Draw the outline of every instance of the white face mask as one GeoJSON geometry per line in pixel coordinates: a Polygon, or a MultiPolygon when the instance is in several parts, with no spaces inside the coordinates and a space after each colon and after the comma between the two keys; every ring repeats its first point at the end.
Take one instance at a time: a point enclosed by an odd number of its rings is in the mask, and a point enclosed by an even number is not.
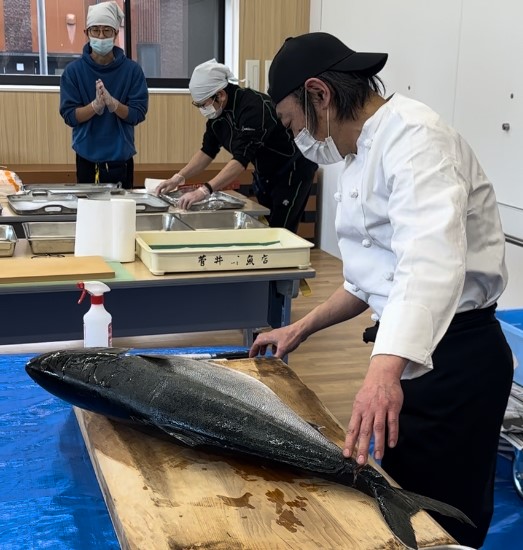
{"type": "Polygon", "coordinates": [[[307,128],[303,128],[294,140],[297,146],[305,157],[315,163],[324,165],[337,163],[343,160],[343,158],[339,152],[331,136],[329,136],[323,141],[318,141],[312,136],[307,128]]]}
{"type": "Polygon", "coordinates": [[[207,106],[199,107],[199,109],[202,115],[208,119],[214,119],[218,117],[221,113],[222,111],[221,107],[218,111],[214,106],[214,100],[212,103],[207,106]]]}
{"type": "Polygon", "coordinates": [[[89,41],[91,47],[94,52],[102,56],[104,56],[111,52],[114,46],[114,38],[107,38],[103,39],[90,37],[89,41]]]}
{"type": "Polygon", "coordinates": [[[339,152],[330,134],[330,130],[329,111],[327,111],[327,125],[328,137],[323,141],[316,140],[311,134],[307,127],[307,92],[305,98],[305,107],[306,127],[301,130],[294,140],[296,144],[303,156],[315,163],[325,165],[334,164],[343,160],[343,158],[339,152]]]}

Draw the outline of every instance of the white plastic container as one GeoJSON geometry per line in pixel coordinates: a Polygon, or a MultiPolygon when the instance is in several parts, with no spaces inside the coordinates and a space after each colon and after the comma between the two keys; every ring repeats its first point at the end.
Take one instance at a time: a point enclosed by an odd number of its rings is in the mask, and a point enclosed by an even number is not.
{"type": "Polygon", "coordinates": [[[107,311],[104,306],[104,293],[110,291],[110,288],[104,283],[97,281],[89,281],[85,282],[79,282],[77,286],[83,291],[78,303],[81,303],[87,293],[89,293],[91,302],[91,307],[83,317],[84,329],[84,347],[112,347],[112,317],[107,311]]]}
{"type": "Polygon", "coordinates": [[[145,231],[136,233],[137,254],[153,275],[162,275],[173,272],[186,272],[293,268],[306,269],[310,267],[310,249],[315,245],[283,228],[268,228],[262,228],[237,230],[233,229],[183,231],[145,231]]]}

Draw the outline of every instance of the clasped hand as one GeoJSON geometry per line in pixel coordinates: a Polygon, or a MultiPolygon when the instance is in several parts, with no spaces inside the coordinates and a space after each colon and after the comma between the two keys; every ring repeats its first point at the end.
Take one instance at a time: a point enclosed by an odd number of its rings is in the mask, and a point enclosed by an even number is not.
{"type": "Polygon", "coordinates": [[[103,82],[100,80],[96,80],[96,94],[95,98],[92,102],[91,105],[93,109],[97,115],[102,115],[104,111],[106,106],[103,95],[103,82]]]}
{"type": "Polygon", "coordinates": [[[105,87],[103,82],[100,78],[96,82],[96,98],[93,102],[93,108],[98,115],[102,114],[105,107],[112,113],[116,111],[120,103],[113,97],[111,95],[105,87]]]}

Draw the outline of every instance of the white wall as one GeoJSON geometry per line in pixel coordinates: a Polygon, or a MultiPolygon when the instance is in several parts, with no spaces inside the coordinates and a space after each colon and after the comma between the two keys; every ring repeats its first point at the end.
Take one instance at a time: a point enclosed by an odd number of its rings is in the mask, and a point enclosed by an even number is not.
{"type": "MultiPolygon", "coordinates": [[[[470,142],[493,184],[499,201],[521,208],[511,226],[511,233],[523,239],[523,166],[520,162],[523,152],[523,64],[520,59],[523,48],[523,2],[519,0],[397,0],[375,0],[366,3],[353,0],[311,0],[311,30],[328,32],[335,35],[356,51],[381,51],[389,53],[387,65],[380,74],[389,93],[398,92],[425,102],[437,111],[470,142]],[[510,130],[502,130],[502,124],[510,123],[510,130]]],[[[333,225],[334,194],[339,167],[323,167],[320,191],[320,247],[339,257],[333,225]]],[[[519,285],[519,275],[523,269],[523,248],[507,245],[507,255],[510,283],[499,305],[504,308],[523,307],[523,285],[519,285]]]]}

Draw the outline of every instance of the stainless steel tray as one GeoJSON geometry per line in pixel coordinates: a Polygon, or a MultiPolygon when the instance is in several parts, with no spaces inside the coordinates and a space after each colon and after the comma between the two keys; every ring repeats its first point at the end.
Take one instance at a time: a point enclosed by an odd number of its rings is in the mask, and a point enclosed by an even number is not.
{"type": "Polygon", "coordinates": [[[169,213],[161,213],[157,214],[150,214],[138,215],[136,218],[136,231],[155,231],[162,230],[167,231],[188,230],[192,230],[192,228],[185,224],[177,215],[169,213]]]}
{"type": "MultiPolygon", "coordinates": [[[[74,253],[76,229],[76,222],[64,222],[36,221],[34,222],[23,222],[22,225],[26,239],[28,240],[33,254],[61,254],[74,253]]],[[[157,214],[148,214],[136,216],[136,225],[137,231],[159,230],[170,231],[176,231],[178,230],[189,231],[193,230],[173,214],[165,213],[159,213],[157,214]]]]}
{"type": "Polygon", "coordinates": [[[53,195],[46,192],[33,194],[31,191],[27,193],[8,195],[7,198],[11,209],[16,213],[21,215],[28,214],[65,214],[76,213],[77,209],[78,197],[71,194],[67,194],[53,195]]]}
{"type": "Polygon", "coordinates": [[[208,229],[242,229],[267,228],[267,225],[246,213],[241,211],[215,211],[211,212],[192,212],[176,213],[175,215],[191,228],[195,230],[208,229]]]}
{"type": "MultiPolygon", "coordinates": [[[[119,198],[132,199],[136,201],[136,213],[153,212],[166,212],[169,208],[169,204],[156,195],[147,193],[136,193],[127,191],[120,195],[119,198]]],[[[94,200],[106,199],[108,197],[100,193],[89,197],[94,200]]]]}
{"type": "Polygon", "coordinates": [[[13,225],[0,225],[0,257],[4,257],[13,256],[17,242],[17,237],[13,225]]]}
{"type": "MultiPolygon", "coordinates": [[[[245,202],[230,195],[224,192],[217,191],[205,199],[194,203],[190,208],[191,211],[212,211],[230,209],[238,209],[243,208],[245,202]]],[[[176,207],[178,207],[178,202],[184,191],[178,191],[160,195],[164,200],[176,207]]]]}
{"type": "Polygon", "coordinates": [[[99,193],[120,194],[124,192],[120,184],[109,183],[99,184],[83,184],[79,183],[75,184],[24,184],[22,188],[24,191],[33,193],[43,192],[47,192],[50,194],[71,194],[82,197],[88,196],[95,193],[99,193]]]}
{"type": "MultiPolygon", "coordinates": [[[[55,194],[45,190],[36,190],[18,194],[8,195],[8,201],[10,206],[14,212],[21,215],[28,214],[74,214],[77,212],[79,195],[71,194],[55,194]]],[[[160,198],[154,195],[145,193],[135,193],[124,190],[118,190],[117,197],[120,198],[132,199],[136,201],[136,210],[138,213],[145,212],[166,212],[169,208],[169,204],[160,198]]],[[[111,190],[107,189],[102,192],[92,193],[86,197],[90,200],[107,200],[114,198],[114,194],[111,190]]]]}
{"type": "Polygon", "coordinates": [[[59,254],[74,253],[75,238],[76,226],[75,222],[59,222],[40,221],[36,222],[26,222],[22,223],[24,233],[30,245],[33,254],[59,254]]]}

